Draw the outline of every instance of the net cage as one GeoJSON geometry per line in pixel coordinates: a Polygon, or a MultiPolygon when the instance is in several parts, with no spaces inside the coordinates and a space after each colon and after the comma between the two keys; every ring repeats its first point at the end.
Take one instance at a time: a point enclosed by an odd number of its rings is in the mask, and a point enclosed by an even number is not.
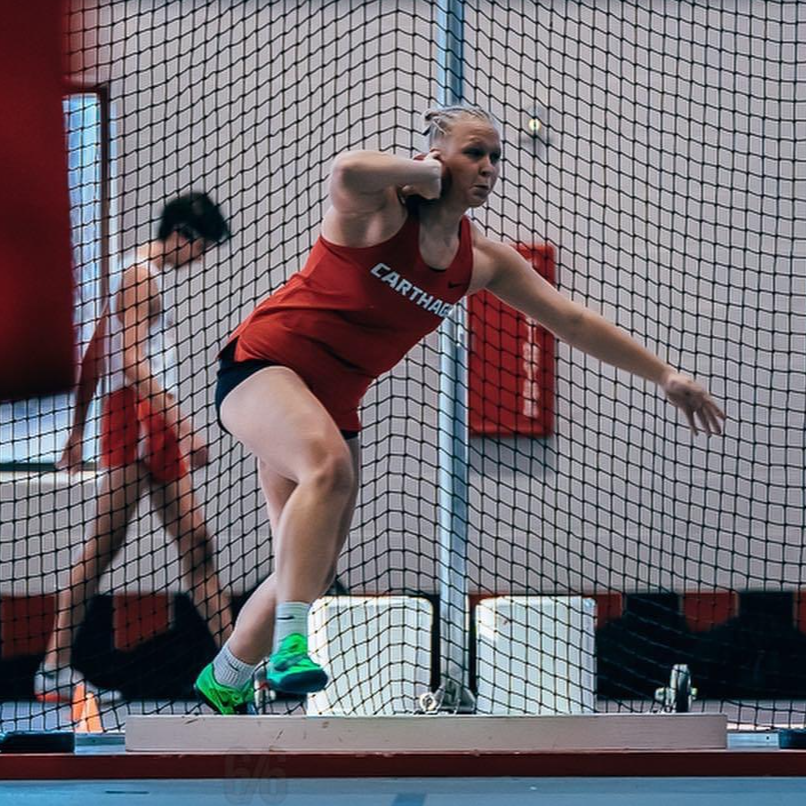
{"type": "MultiPolygon", "coordinates": [[[[453,335],[433,333],[372,387],[363,404],[361,492],[333,590],[311,612],[311,638],[333,672],[333,685],[306,705],[276,699],[265,707],[368,714],[466,709],[484,713],[565,713],[639,710],[722,710],[734,727],[801,726],[806,715],[806,597],[804,593],[806,322],[806,94],[802,80],[806,11],[799,2],[553,2],[413,0],[328,2],[71,0],[67,8],[69,78],[64,97],[76,276],[76,322],[84,350],[118,271],[134,248],[153,240],[159,210],[178,194],[206,190],[228,216],[234,237],[191,268],[165,274],[162,294],[175,319],[179,406],[209,443],[211,461],[191,475],[199,519],[214,545],[214,571],[236,610],[272,568],[272,535],[252,458],[218,425],[212,403],[217,354],[252,307],[302,267],[327,205],[326,180],[332,157],[348,149],[375,149],[409,155],[424,151],[419,113],[447,99],[480,105],[499,120],[504,146],[501,180],[492,199],[472,216],[483,233],[518,247],[562,292],[605,315],[665,360],[702,381],[728,413],[724,437],[693,438],[655,387],[555,341],[538,326],[480,294],[455,313],[453,335]],[[443,385],[450,367],[457,368],[453,410],[443,385]]],[[[59,703],[33,704],[33,680],[105,490],[98,462],[103,377],[84,432],[84,470],[73,476],[53,471],[71,426],[72,396],[0,404],[0,654],[4,730],[68,719],[59,703]]],[[[133,505],[125,541],[69,636],[72,666],[94,685],[126,695],[104,718],[112,730],[133,710],[185,712],[196,673],[217,651],[209,613],[187,576],[195,546],[146,486],[133,505]]]]}

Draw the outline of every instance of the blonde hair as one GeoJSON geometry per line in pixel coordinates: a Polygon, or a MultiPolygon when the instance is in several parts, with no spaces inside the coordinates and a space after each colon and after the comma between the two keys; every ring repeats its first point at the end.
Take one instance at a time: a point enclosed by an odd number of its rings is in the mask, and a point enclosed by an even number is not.
{"type": "Polygon", "coordinates": [[[449,135],[456,123],[463,118],[472,118],[488,124],[500,134],[498,124],[493,115],[481,108],[474,106],[457,104],[449,106],[432,108],[426,111],[423,116],[426,127],[423,132],[426,139],[426,144],[429,149],[439,140],[449,135]]]}

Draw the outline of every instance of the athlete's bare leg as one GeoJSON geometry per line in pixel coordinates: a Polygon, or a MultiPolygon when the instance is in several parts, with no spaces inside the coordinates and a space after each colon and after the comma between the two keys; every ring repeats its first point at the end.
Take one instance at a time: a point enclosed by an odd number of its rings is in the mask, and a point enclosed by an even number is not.
{"type": "Polygon", "coordinates": [[[354,455],[328,413],[297,374],[285,367],[269,367],[251,376],[226,396],[221,411],[222,423],[258,458],[262,482],[270,484],[266,502],[273,501],[275,564],[275,573],[261,585],[242,609],[229,645],[233,654],[246,663],[258,664],[270,651],[275,602],[312,602],[329,586],[357,494],[357,476],[354,465],[354,455]]]}
{"type": "MultiPolygon", "coordinates": [[[[273,572],[256,590],[242,609],[239,615],[239,624],[242,619],[248,621],[254,618],[260,622],[268,655],[273,641],[276,582],[276,572],[273,572]]],[[[262,489],[265,496],[273,535],[279,535],[279,526],[283,509],[296,487],[295,483],[271,471],[266,464],[258,460],[258,473],[262,489]]],[[[359,487],[356,483],[353,495],[346,508],[339,529],[339,537],[336,555],[333,559],[330,572],[320,593],[325,593],[331,586],[335,577],[338,558],[349,533],[359,487]]],[[[354,469],[358,480],[360,471],[360,443],[357,437],[346,441],[352,456],[354,469]]]]}
{"type": "Polygon", "coordinates": [[[151,478],[151,495],[154,508],[159,514],[166,529],[176,545],[183,571],[183,584],[190,593],[195,606],[205,620],[218,647],[223,646],[232,633],[232,616],[229,596],[223,592],[215,564],[213,543],[205,522],[201,508],[194,495],[190,476],[186,475],[176,481],[162,484],[151,478]]]}
{"type": "Polygon", "coordinates": [[[48,643],[44,663],[50,667],[63,667],[70,664],[70,653],[75,630],[84,618],[87,603],[97,592],[100,579],[124,543],[128,526],[143,491],[147,473],[146,469],[140,462],[125,467],[115,468],[105,471],[96,500],[96,512],[79,558],[73,563],[68,584],[58,595],[55,624],[48,643]]]}

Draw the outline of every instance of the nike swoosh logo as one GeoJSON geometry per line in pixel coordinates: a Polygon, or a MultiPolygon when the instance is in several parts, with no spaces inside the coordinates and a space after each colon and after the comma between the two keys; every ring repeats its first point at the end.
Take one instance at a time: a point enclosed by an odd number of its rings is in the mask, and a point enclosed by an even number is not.
{"type": "Polygon", "coordinates": [[[275,620],[282,621],[289,620],[293,620],[294,616],[278,616],[275,620]]]}
{"type": "Polygon", "coordinates": [[[448,288],[453,288],[458,287],[463,285],[463,283],[461,282],[448,282],[448,288]]]}

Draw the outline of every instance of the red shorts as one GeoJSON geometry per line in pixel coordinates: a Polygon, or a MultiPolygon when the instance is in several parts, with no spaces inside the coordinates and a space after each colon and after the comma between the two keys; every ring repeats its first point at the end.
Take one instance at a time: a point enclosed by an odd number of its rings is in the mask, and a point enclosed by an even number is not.
{"type": "Polygon", "coordinates": [[[134,390],[130,387],[124,387],[106,396],[103,402],[101,436],[101,466],[108,468],[126,466],[142,460],[156,480],[165,483],[175,481],[188,473],[188,468],[180,451],[176,434],[169,426],[162,415],[154,413],[146,402],[138,401],[134,390]]]}

